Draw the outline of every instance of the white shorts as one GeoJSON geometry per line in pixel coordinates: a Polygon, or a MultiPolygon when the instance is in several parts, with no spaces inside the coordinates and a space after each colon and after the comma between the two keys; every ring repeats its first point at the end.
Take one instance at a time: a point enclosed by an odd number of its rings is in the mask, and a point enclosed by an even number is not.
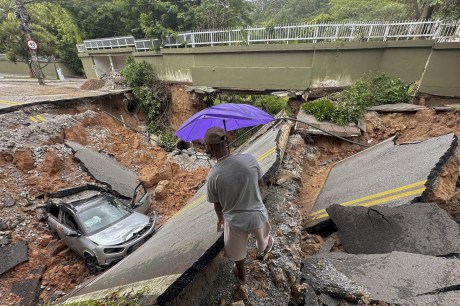
{"type": "Polygon", "coordinates": [[[259,251],[264,251],[268,244],[269,240],[270,225],[268,221],[263,224],[260,228],[249,231],[242,231],[232,228],[225,220],[224,225],[224,239],[225,257],[232,261],[239,261],[245,259],[247,255],[247,243],[249,235],[250,234],[254,235],[256,242],[256,246],[259,251]]]}

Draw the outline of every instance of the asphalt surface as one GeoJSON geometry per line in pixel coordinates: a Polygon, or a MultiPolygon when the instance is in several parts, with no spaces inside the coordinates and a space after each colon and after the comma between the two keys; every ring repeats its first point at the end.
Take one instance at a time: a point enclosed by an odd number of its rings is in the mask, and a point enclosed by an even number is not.
{"type": "MultiPolygon", "coordinates": [[[[156,234],[141,247],[125,259],[74,294],[67,302],[90,299],[97,297],[101,290],[110,289],[118,286],[143,289],[148,286],[147,290],[151,295],[160,296],[164,294],[171,295],[172,299],[179,291],[192,280],[196,272],[194,268],[197,264],[203,265],[212,260],[221,249],[223,245],[221,237],[223,232],[216,233],[216,217],[213,205],[206,201],[206,185],[204,185],[188,203],[185,207],[164,224],[156,234]],[[87,294],[86,296],[78,297],[87,294]]],[[[255,155],[265,174],[278,160],[277,143],[281,129],[279,124],[275,128],[271,128],[248,146],[244,152],[255,155]]]]}
{"type": "Polygon", "coordinates": [[[314,225],[329,217],[324,209],[336,203],[345,206],[361,206],[370,207],[375,205],[396,206],[408,203],[422,194],[430,183],[428,179],[432,171],[444,155],[456,142],[455,134],[448,134],[443,136],[432,138],[419,143],[397,145],[390,139],[340,162],[332,168],[310,214],[311,220],[310,225],[314,225]]]}
{"type": "Polygon", "coordinates": [[[460,276],[460,260],[456,258],[450,259],[410,253],[398,252],[392,252],[388,254],[354,255],[337,252],[314,255],[304,262],[304,267],[302,271],[302,275],[317,293],[324,293],[343,298],[349,298],[353,295],[358,295],[366,294],[370,299],[381,301],[395,305],[453,305],[460,305],[460,293],[458,289],[458,280],[460,276]]]}
{"type": "Polygon", "coordinates": [[[413,203],[394,207],[376,206],[372,208],[362,207],[351,207],[336,205],[331,206],[327,210],[338,230],[339,239],[346,252],[356,254],[380,254],[398,251],[436,256],[446,256],[452,254],[460,254],[460,225],[450,217],[445,210],[441,209],[436,203],[413,203]]]}
{"type": "Polygon", "coordinates": [[[109,185],[112,190],[127,198],[131,198],[137,185],[137,177],[136,173],[120,164],[112,158],[74,142],[70,141],[66,141],[65,144],[71,148],[74,152],[75,157],[80,161],[91,175],[98,181],[109,185]]]}

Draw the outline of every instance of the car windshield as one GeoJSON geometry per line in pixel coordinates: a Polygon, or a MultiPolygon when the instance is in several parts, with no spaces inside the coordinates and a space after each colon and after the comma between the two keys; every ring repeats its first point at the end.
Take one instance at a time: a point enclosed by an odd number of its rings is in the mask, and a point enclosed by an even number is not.
{"type": "Polygon", "coordinates": [[[102,229],[114,224],[120,220],[126,217],[132,213],[120,200],[113,198],[100,202],[97,206],[91,207],[79,213],[79,218],[84,229],[87,234],[91,235],[97,232],[102,229]]]}

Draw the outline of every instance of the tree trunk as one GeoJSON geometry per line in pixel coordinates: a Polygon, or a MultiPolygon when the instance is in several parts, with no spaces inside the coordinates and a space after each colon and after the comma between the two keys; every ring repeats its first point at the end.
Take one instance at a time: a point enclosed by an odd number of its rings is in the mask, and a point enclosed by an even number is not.
{"type": "Polygon", "coordinates": [[[430,5],[427,0],[427,2],[424,3],[422,11],[420,17],[420,19],[424,20],[426,19],[430,19],[433,13],[435,6],[430,5]]]}

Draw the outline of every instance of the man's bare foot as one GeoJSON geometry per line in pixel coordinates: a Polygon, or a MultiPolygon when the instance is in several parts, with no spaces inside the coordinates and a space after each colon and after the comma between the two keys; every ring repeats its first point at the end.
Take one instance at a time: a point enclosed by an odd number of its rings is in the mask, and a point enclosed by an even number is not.
{"type": "Polygon", "coordinates": [[[274,244],[274,240],[273,236],[269,235],[269,240],[267,246],[264,251],[264,256],[266,256],[272,249],[274,244]]]}

